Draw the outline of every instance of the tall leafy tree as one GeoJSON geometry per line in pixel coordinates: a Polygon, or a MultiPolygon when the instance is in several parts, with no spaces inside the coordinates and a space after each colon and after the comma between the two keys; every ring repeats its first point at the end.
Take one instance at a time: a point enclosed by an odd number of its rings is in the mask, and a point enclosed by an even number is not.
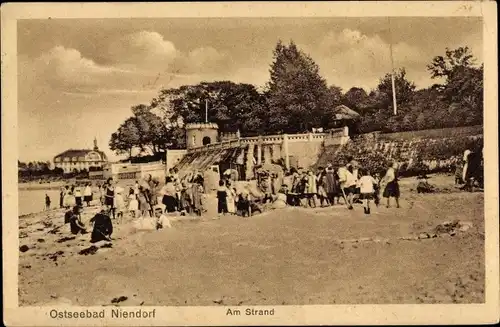
{"type": "MultiPolygon", "coordinates": [[[[416,87],[414,83],[410,81],[406,78],[406,70],[402,68],[394,74],[394,83],[396,94],[397,105],[406,105],[412,100],[416,87]]],[[[388,73],[380,80],[376,90],[380,93],[382,102],[378,104],[383,108],[391,108],[392,110],[393,104],[392,77],[390,73],[388,73]]]]}
{"type": "Polygon", "coordinates": [[[179,132],[179,127],[173,124],[165,124],[161,117],[152,112],[151,107],[142,104],[132,107],[133,116],[128,118],[125,122],[121,124],[117,131],[111,135],[111,138],[109,143],[110,149],[119,154],[127,154],[131,158],[135,148],[141,153],[152,153],[155,157],[164,152],[168,148],[178,148],[183,146],[183,138],[179,132]]]}
{"type": "Polygon", "coordinates": [[[427,68],[430,73],[432,78],[444,78],[444,83],[437,84],[437,88],[441,93],[442,99],[447,102],[454,112],[453,117],[463,124],[481,124],[483,111],[483,65],[477,67],[476,62],[477,61],[468,47],[460,47],[453,50],[447,48],[444,56],[436,56],[427,68]]]}
{"type": "Polygon", "coordinates": [[[311,57],[300,50],[292,41],[289,45],[284,45],[281,41],[278,42],[274,51],[274,59],[270,71],[270,80],[267,86],[267,96],[269,107],[269,123],[276,130],[291,133],[302,132],[321,126],[324,109],[332,105],[332,100],[325,79],[320,76],[318,66],[311,57]]]}
{"type": "Polygon", "coordinates": [[[453,74],[455,69],[459,67],[471,67],[475,65],[476,60],[468,47],[464,46],[453,50],[446,48],[445,56],[438,56],[434,57],[431,63],[427,66],[427,70],[431,73],[431,78],[440,78],[442,77],[449,81],[453,74]]]}
{"type": "Polygon", "coordinates": [[[132,157],[132,153],[133,149],[140,146],[140,132],[137,126],[136,117],[131,117],[124,121],[120,126],[116,132],[112,133],[111,138],[109,144],[110,149],[118,154],[128,154],[129,157],[132,157]]]}
{"type": "Polygon", "coordinates": [[[331,85],[329,88],[329,92],[334,106],[340,105],[342,102],[342,97],[343,95],[342,88],[334,85],[331,85]]]}
{"type": "Polygon", "coordinates": [[[246,134],[261,133],[265,132],[267,116],[266,104],[264,96],[258,92],[256,88],[252,84],[236,83],[228,81],[217,81],[213,82],[204,82],[194,85],[187,85],[174,89],[167,89],[161,90],[159,96],[152,101],[151,107],[161,109],[170,121],[187,123],[198,122],[204,122],[206,113],[205,108],[208,103],[208,121],[217,123],[221,131],[236,131],[237,129],[246,134]]]}
{"type": "Polygon", "coordinates": [[[368,98],[368,96],[366,92],[363,88],[357,87],[352,87],[343,95],[342,99],[342,103],[351,109],[355,110],[355,111],[359,112],[363,111],[361,109],[365,107],[366,102],[368,98]]]}

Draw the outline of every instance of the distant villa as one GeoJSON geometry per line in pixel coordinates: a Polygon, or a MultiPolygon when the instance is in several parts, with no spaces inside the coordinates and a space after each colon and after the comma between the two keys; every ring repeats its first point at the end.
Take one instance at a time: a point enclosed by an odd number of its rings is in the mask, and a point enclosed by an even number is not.
{"type": "Polygon", "coordinates": [[[104,152],[100,151],[98,148],[96,139],[94,139],[94,149],[70,149],[63,152],[59,154],[54,157],[54,166],[58,168],[62,168],[64,171],[64,173],[70,173],[75,171],[80,171],[84,169],[88,171],[90,167],[98,168],[102,168],[108,161],[107,157],[104,152]]]}

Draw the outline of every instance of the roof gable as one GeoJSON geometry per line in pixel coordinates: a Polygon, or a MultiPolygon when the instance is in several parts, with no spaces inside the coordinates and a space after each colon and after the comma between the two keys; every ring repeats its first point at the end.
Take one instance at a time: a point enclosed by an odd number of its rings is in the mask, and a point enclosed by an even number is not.
{"type": "Polygon", "coordinates": [[[336,107],[335,107],[333,111],[336,116],[336,119],[354,119],[360,117],[359,113],[358,113],[355,111],[344,105],[340,105],[336,107]]]}

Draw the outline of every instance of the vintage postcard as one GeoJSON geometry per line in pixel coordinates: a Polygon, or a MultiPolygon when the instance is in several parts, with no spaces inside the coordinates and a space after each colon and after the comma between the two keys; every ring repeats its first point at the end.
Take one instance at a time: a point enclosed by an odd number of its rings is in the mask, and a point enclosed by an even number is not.
{"type": "Polygon", "coordinates": [[[497,24],[496,2],[397,2],[116,3],[6,4],[1,6],[2,50],[2,203],[4,318],[7,326],[81,326],[296,325],[485,324],[499,321],[499,278],[497,24]]]}

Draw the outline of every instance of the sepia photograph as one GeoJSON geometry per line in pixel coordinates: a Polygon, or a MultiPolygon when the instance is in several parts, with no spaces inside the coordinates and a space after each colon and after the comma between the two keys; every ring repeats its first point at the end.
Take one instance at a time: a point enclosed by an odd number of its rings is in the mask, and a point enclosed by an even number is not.
{"type": "MultiPolygon", "coordinates": [[[[283,308],[373,305],[490,305],[498,322],[498,171],[496,78],[485,91],[488,69],[497,72],[496,44],[486,44],[485,30],[496,35],[496,17],[487,27],[483,14],[422,16],[408,8],[403,16],[381,8],[376,16],[358,8],[358,15],[307,14],[286,16],[282,6],[280,16],[262,14],[204,15],[202,4],[189,3],[194,15],[136,15],[131,8],[127,17],[117,4],[117,14],[77,17],[48,14],[15,20],[9,30],[15,56],[1,64],[14,69],[8,80],[2,72],[2,94],[7,83],[18,91],[9,95],[10,109],[2,105],[2,162],[17,160],[17,177],[3,170],[4,271],[13,269],[14,298],[18,308],[38,307],[40,322],[83,324],[93,321],[147,325],[166,323],[170,315],[162,316],[160,307],[188,308],[209,307],[217,313],[219,323],[271,324],[285,323],[283,308]],[[12,112],[14,140],[4,126],[6,111],[12,112]]],[[[299,313],[296,322],[309,323],[299,313]]],[[[6,14],[2,7],[2,35],[6,14]]],[[[202,316],[191,321],[205,323],[202,316]]]]}

